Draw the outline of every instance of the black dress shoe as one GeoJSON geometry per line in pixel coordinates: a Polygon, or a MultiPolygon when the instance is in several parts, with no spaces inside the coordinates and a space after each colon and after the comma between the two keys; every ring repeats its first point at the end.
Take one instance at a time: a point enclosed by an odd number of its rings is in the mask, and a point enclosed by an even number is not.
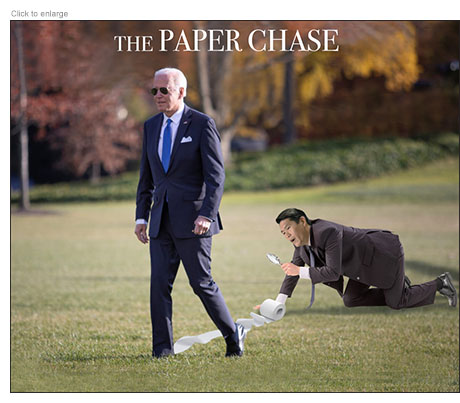
{"type": "Polygon", "coordinates": [[[439,291],[440,293],[448,298],[449,305],[453,307],[457,306],[457,292],[454,286],[453,285],[453,281],[451,275],[447,272],[437,277],[442,281],[442,287],[439,291]]]}
{"type": "Polygon", "coordinates": [[[156,354],[157,353],[152,353],[152,358],[157,359],[159,359],[173,356],[175,354],[171,353],[168,353],[164,352],[166,353],[162,353],[156,354]]]}
{"type": "Polygon", "coordinates": [[[231,335],[226,338],[227,347],[225,357],[229,357],[236,356],[240,357],[243,355],[244,347],[244,343],[246,336],[246,332],[243,326],[239,324],[235,324],[236,328],[235,333],[231,335]]]}
{"type": "Polygon", "coordinates": [[[410,288],[411,287],[411,283],[410,279],[406,276],[404,276],[404,280],[405,286],[406,288],[410,288]]]}

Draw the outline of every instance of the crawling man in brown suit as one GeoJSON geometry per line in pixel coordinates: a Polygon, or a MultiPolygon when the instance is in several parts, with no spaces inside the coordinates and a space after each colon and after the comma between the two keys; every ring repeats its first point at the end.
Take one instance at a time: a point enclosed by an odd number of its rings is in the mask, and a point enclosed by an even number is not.
{"type": "Polygon", "coordinates": [[[290,208],[281,212],[276,219],[282,233],[293,245],[295,249],[292,261],[281,266],[286,275],[276,300],[284,304],[291,295],[300,277],[310,279],[313,284],[323,283],[337,290],[347,307],[366,306],[388,306],[394,309],[417,307],[434,303],[436,291],[448,298],[449,305],[455,307],[457,303],[457,293],[450,274],[446,272],[431,281],[418,285],[411,285],[404,272],[404,252],[398,236],[386,230],[353,228],[321,219],[310,220],[303,211],[295,208],[290,208]],[[343,293],[343,275],[349,278],[345,291],[343,293]]]}

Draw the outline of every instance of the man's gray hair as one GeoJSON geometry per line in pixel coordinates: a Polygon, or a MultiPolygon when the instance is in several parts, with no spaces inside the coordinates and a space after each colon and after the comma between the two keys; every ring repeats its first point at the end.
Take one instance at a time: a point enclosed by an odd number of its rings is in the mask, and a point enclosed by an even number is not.
{"type": "Polygon", "coordinates": [[[168,67],[155,71],[154,77],[158,75],[172,75],[173,77],[173,81],[177,89],[181,87],[184,88],[184,96],[185,98],[187,87],[187,80],[183,72],[176,68],[168,67]]]}

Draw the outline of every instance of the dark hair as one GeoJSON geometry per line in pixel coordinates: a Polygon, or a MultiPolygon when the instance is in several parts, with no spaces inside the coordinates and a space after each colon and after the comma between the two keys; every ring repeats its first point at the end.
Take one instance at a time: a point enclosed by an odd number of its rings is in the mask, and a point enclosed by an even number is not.
{"type": "Polygon", "coordinates": [[[301,217],[305,217],[306,221],[309,225],[311,225],[311,221],[310,220],[305,213],[305,212],[296,208],[289,208],[284,210],[280,213],[276,219],[276,223],[278,224],[282,221],[286,219],[297,222],[298,224],[301,217]]]}

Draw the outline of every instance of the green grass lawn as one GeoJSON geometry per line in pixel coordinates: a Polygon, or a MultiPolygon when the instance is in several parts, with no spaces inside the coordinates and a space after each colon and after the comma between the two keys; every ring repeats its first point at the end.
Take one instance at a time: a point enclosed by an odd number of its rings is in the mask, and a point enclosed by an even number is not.
{"type": "MultiPolygon", "coordinates": [[[[41,213],[25,215],[13,213],[11,220],[11,391],[160,392],[269,392],[377,391],[382,392],[459,391],[459,311],[448,306],[446,298],[438,295],[433,306],[397,311],[385,307],[365,308],[345,308],[336,291],[318,284],[315,305],[305,312],[311,285],[302,279],[288,304],[286,316],[280,321],[251,330],[248,334],[245,356],[240,359],[224,359],[225,343],[220,339],[196,346],[177,356],[160,360],[151,359],[151,335],[149,313],[149,248],[139,243],[134,236],[134,194],[132,203],[65,204],[35,206],[41,213]]],[[[257,193],[229,193],[224,195],[221,210],[225,230],[213,239],[213,274],[235,319],[248,317],[254,305],[276,296],[283,277],[282,271],[265,259],[266,252],[275,252],[284,261],[291,259],[292,247],[282,237],[273,218],[285,207],[301,207],[313,218],[318,217],[358,227],[389,229],[399,234],[405,248],[406,270],[413,283],[428,281],[445,271],[451,271],[458,290],[459,246],[458,159],[450,159],[422,168],[372,180],[305,189],[257,193]]],[[[175,340],[185,335],[193,335],[215,329],[193,292],[181,267],[173,290],[175,340]]]]}

